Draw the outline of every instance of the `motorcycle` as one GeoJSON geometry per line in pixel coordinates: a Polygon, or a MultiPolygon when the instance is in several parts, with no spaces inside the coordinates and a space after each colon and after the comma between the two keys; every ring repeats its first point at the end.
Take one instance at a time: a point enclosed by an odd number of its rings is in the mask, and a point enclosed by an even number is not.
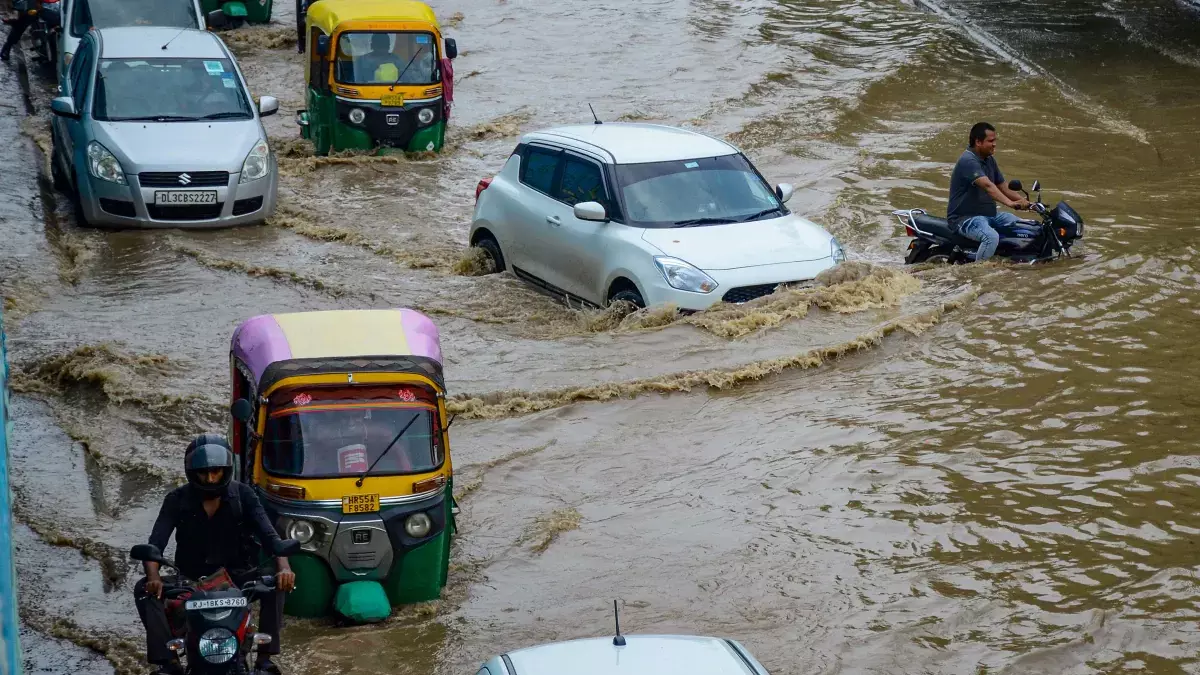
{"type": "MultiPolygon", "coordinates": [[[[1036,201],[1032,201],[1029,208],[1040,217],[1040,221],[1022,219],[1011,225],[997,228],[1000,239],[995,255],[1018,262],[1037,262],[1050,260],[1063,256],[1071,257],[1070,250],[1075,241],[1083,237],[1084,221],[1066,201],[1059,201],[1051,210],[1042,201],[1040,184],[1036,179],[1031,189],[1038,194],[1036,201]]],[[[906,265],[927,262],[939,262],[958,264],[974,261],[979,243],[961,234],[944,219],[929,215],[922,209],[892,211],[911,239],[905,259],[906,265]]],[[[1008,185],[1011,190],[1019,192],[1030,198],[1019,180],[1011,180],[1008,185]]]]}
{"type": "MultiPolygon", "coordinates": [[[[170,650],[182,658],[187,675],[249,675],[260,672],[250,668],[250,658],[261,647],[270,643],[271,635],[255,632],[251,623],[251,602],[271,592],[275,585],[275,575],[265,575],[247,582],[240,587],[209,588],[181,578],[178,583],[164,584],[163,593],[168,602],[182,600],[186,618],[186,629],[182,637],[174,637],[166,643],[170,650]]],[[[164,558],[159,548],[151,544],[140,544],[132,547],[129,556],[133,560],[155,562],[178,571],[173,562],[164,558]]],[[[274,550],[275,557],[295,555],[300,552],[300,543],[294,539],[281,540],[274,550]]],[[[225,573],[222,569],[214,577],[225,573]]]]}
{"type": "Polygon", "coordinates": [[[30,37],[34,50],[35,60],[54,66],[57,61],[57,52],[58,40],[62,25],[61,4],[60,0],[42,0],[36,12],[36,19],[30,26],[30,37]]]}

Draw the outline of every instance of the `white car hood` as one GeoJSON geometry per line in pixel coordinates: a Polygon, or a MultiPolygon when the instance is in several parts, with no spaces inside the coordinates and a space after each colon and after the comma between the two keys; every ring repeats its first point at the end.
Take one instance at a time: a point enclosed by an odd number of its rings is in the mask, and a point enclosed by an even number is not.
{"type": "Polygon", "coordinates": [[[824,259],[831,256],[831,235],[818,225],[793,214],[779,218],[740,223],[671,228],[646,228],[642,236],[643,240],[656,247],[667,255],[681,259],[703,270],[720,270],[824,259]]]}
{"type": "Polygon", "coordinates": [[[234,174],[240,172],[247,154],[262,136],[261,127],[257,120],[201,122],[97,122],[97,139],[117,157],[127,173],[139,173],[143,171],[211,171],[224,170],[234,174]]]}

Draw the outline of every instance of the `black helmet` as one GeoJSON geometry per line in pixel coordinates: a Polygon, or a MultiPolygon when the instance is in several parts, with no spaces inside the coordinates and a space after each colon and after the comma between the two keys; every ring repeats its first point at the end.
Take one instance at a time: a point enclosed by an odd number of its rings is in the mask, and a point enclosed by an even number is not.
{"type": "Polygon", "coordinates": [[[211,433],[206,433],[196,436],[185,449],[185,462],[187,457],[195,448],[205,445],[218,445],[224,447],[232,452],[232,448],[224,436],[219,434],[211,433]]]}
{"type": "Polygon", "coordinates": [[[197,445],[188,452],[185,459],[185,474],[192,487],[201,493],[209,496],[221,494],[232,480],[234,465],[232,453],[226,444],[215,442],[201,445],[197,445]],[[221,480],[212,484],[201,482],[198,477],[197,473],[215,469],[224,469],[221,480]]]}

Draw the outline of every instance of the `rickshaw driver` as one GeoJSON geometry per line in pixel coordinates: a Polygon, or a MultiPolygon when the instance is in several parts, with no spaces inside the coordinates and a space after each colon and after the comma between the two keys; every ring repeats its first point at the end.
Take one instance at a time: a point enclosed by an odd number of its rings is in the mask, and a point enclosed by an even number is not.
{"type": "Polygon", "coordinates": [[[364,71],[368,74],[369,82],[378,84],[394,82],[405,64],[398,55],[392,52],[390,48],[390,36],[386,33],[372,33],[370,44],[370,51],[360,59],[364,71]]]}
{"type": "MultiPolygon", "coordinates": [[[[280,541],[252,487],[233,480],[233,456],[224,437],[207,434],[194,440],[185,455],[186,484],[166,494],[148,542],[165,551],[171,532],[175,532],[176,547],[175,562],[181,574],[188,579],[198,580],[224,568],[238,585],[254,577],[244,573],[255,568],[242,545],[246,534],[254,533],[268,549],[280,541]]],[[[163,603],[163,579],[159,574],[159,563],[144,562],[146,576],[134,585],[135,603],[147,633],[147,661],[158,666],[158,674],[182,675],[184,671],[177,657],[166,646],[172,634],[163,603]]],[[[261,672],[279,674],[281,670],[269,658],[279,653],[284,600],[284,594],[295,589],[295,576],[286,557],[277,557],[276,591],[262,597],[260,604],[261,631],[272,636],[271,642],[259,648],[256,667],[261,672]]]]}

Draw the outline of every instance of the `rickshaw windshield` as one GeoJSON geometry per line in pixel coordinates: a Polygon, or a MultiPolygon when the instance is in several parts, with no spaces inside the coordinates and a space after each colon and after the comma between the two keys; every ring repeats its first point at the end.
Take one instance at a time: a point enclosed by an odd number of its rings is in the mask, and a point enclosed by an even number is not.
{"type": "Polygon", "coordinates": [[[335,54],[334,70],[336,81],[343,84],[364,85],[425,85],[436,83],[436,49],[432,32],[382,32],[348,31],[338,36],[335,54]]]}
{"type": "Polygon", "coordinates": [[[262,454],[263,468],[272,475],[300,478],[329,478],[361,475],[374,465],[370,475],[379,476],[424,473],[438,469],[444,460],[441,445],[437,432],[436,408],[427,392],[417,389],[380,387],[365,390],[288,392],[285,399],[277,402],[274,395],[265,429],[262,454]],[[403,429],[403,434],[384,455],[387,448],[403,429]]]}

